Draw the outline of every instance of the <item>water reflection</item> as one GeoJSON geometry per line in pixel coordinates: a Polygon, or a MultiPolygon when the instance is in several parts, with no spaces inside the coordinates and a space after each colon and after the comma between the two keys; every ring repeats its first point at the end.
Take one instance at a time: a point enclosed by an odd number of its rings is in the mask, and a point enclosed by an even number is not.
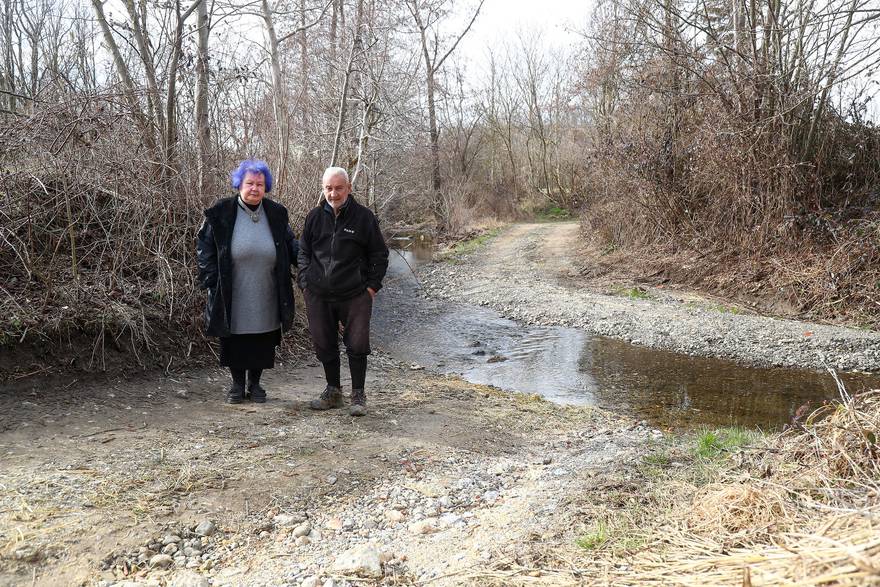
{"type": "MultiPolygon", "coordinates": [[[[666,351],[646,349],[615,340],[594,338],[584,348],[577,366],[580,372],[595,382],[595,396],[597,405],[640,415],[660,425],[691,427],[697,425],[729,425],[736,424],[774,428],[789,422],[800,407],[807,404],[815,408],[824,401],[838,398],[837,386],[830,374],[803,370],[744,367],[731,361],[688,356],[666,351]]],[[[855,374],[842,374],[851,393],[880,384],[877,377],[855,374]]]]}
{"type": "MultiPolygon", "coordinates": [[[[796,410],[809,401],[813,407],[837,396],[836,386],[829,374],[798,370],[750,368],[723,360],[694,357],[636,346],[616,340],[590,336],[583,331],[569,328],[525,326],[503,318],[494,311],[483,308],[443,302],[418,295],[418,285],[409,267],[430,259],[430,245],[411,237],[403,241],[407,249],[391,255],[386,287],[378,298],[373,320],[375,343],[401,359],[465,377],[469,381],[529,393],[537,393],[559,403],[592,404],[633,415],[657,426],[686,428],[736,424],[774,428],[788,423],[796,410]]],[[[880,387],[880,378],[874,376],[844,375],[851,393],[869,386],[880,387]]]]}

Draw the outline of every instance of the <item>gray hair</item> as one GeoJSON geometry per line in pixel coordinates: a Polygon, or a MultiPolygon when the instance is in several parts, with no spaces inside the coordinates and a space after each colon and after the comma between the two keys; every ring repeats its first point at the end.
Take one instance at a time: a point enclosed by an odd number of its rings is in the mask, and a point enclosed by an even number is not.
{"type": "Polygon", "coordinates": [[[324,172],[322,177],[322,181],[334,176],[341,175],[348,184],[350,182],[348,173],[345,168],[332,166],[327,168],[324,172]]]}

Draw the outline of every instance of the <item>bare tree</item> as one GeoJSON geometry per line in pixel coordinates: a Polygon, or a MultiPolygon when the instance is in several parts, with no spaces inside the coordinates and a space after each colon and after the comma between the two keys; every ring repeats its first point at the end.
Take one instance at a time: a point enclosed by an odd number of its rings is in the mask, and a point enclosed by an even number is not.
{"type": "MultiPolygon", "coordinates": [[[[454,37],[445,50],[437,26],[448,13],[448,0],[406,0],[406,5],[412,17],[419,34],[426,77],[426,88],[431,156],[431,165],[432,186],[435,202],[439,207],[441,184],[439,133],[436,109],[436,77],[439,70],[474,24],[485,1],[480,0],[466,26],[454,37]]],[[[443,221],[437,208],[438,221],[443,221]]]]}

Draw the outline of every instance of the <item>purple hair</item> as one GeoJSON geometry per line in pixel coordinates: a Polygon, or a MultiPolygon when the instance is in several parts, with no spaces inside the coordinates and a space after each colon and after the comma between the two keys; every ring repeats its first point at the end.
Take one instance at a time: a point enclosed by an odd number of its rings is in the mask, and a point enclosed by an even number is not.
{"type": "Polygon", "coordinates": [[[272,175],[266,162],[262,160],[254,159],[248,159],[242,161],[236,170],[232,171],[230,175],[232,187],[237,190],[240,189],[242,181],[247,173],[260,174],[264,177],[266,190],[267,193],[271,191],[273,180],[272,175]]]}

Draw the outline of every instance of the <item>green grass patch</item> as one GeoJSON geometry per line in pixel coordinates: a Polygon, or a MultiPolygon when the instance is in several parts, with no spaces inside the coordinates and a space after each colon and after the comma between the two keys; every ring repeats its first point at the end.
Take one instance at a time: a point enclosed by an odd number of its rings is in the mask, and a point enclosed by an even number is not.
{"type": "Polygon", "coordinates": [[[575,541],[577,546],[585,550],[595,550],[605,545],[609,541],[609,536],[607,524],[604,520],[598,520],[591,529],[575,541]]]}
{"type": "Polygon", "coordinates": [[[553,221],[570,220],[574,216],[569,210],[556,205],[552,205],[537,212],[536,217],[538,220],[547,221],[553,221]]]}
{"type": "Polygon", "coordinates": [[[723,457],[726,453],[732,452],[754,443],[759,439],[759,433],[740,427],[728,427],[723,429],[703,430],[697,434],[694,449],[694,456],[701,460],[716,460],[723,457]]]}
{"type": "Polygon", "coordinates": [[[642,460],[645,465],[656,467],[665,467],[671,465],[671,459],[669,455],[664,452],[652,452],[644,455],[642,460]]]}
{"type": "Polygon", "coordinates": [[[638,300],[651,299],[646,289],[640,287],[626,288],[620,288],[614,290],[614,294],[618,296],[627,297],[634,300],[638,300]]]}
{"type": "Polygon", "coordinates": [[[500,233],[501,228],[495,228],[487,231],[471,239],[457,243],[451,250],[451,255],[459,257],[472,253],[481,248],[500,233]]]}

